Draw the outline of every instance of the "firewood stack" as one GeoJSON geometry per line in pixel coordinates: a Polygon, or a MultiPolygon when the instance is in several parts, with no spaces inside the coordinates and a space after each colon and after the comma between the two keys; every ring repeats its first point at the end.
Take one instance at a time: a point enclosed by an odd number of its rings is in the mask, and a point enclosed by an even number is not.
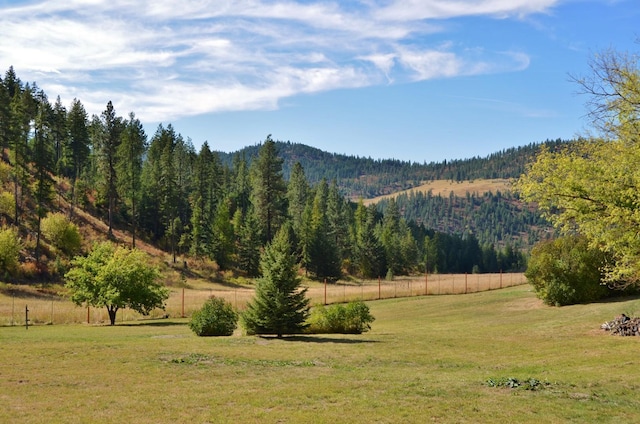
{"type": "Polygon", "coordinates": [[[640,318],[638,317],[631,318],[624,314],[622,314],[611,321],[606,322],[601,325],[601,329],[606,331],[610,331],[612,335],[629,336],[640,336],[640,318]]]}

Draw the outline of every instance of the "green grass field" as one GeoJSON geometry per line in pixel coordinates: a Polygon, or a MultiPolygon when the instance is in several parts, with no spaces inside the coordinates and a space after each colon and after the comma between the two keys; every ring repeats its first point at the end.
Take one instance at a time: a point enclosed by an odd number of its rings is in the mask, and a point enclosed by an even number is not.
{"type": "Polygon", "coordinates": [[[235,335],[223,338],[198,338],[187,328],[185,320],[140,321],[113,327],[82,324],[0,328],[0,422],[23,423],[253,423],[396,423],[400,422],[473,423],[517,422],[556,423],[640,423],[638,352],[640,339],[611,336],[599,329],[600,324],[623,312],[636,316],[640,310],[640,299],[556,308],[543,306],[526,286],[462,295],[401,298],[369,302],[375,321],[371,332],[360,335],[301,336],[279,339],[235,335]],[[536,382],[528,387],[508,388],[507,381],[536,382]]]}

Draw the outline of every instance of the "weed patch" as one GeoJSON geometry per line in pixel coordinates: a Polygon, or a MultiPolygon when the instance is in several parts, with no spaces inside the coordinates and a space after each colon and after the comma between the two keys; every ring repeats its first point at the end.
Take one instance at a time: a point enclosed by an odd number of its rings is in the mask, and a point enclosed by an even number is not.
{"type": "Polygon", "coordinates": [[[314,367],[317,365],[316,361],[294,360],[280,360],[250,359],[223,358],[202,354],[193,353],[188,355],[170,359],[166,361],[172,364],[195,365],[214,365],[237,366],[277,368],[284,367],[314,367]]]}
{"type": "Polygon", "coordinates": [[[499,378],[489,378],[486,382],[487,387],[500,387],[512,389],[528,390],[533,391],[542,390],[552,386],[552,383],[534,378],[530,378],[522,379],[511,377],[503,377],[499,378]]]}

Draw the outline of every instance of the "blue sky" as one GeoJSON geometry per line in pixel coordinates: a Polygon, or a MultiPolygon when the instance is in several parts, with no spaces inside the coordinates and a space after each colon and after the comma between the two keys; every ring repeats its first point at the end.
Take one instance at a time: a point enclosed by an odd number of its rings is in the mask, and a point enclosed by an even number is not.
{"type": "Polygon", "coordinates": [[[22,81],[36,81],[53,100],[58,94],[68,108],[75,97],[81,100],[90,114],[100,114],[110,99],[121,117],[134,111],[151,137],[159,123],[170,124],[198,148],[206,139],[213,149],[229,152],[258,143],[271,133],[274,139],[302,143],[331,152],[368,157],[425,162],[484,156],[502,149],[555,138],[571,138],[588,128],[584,105],[587,100],[568,76],[589,74],[588,61],[596,52],[612,47],[620,51],[640,52],[640,2],[636,0],[373,0],[347,1],[279,0],[202,0],[170,1],[86,0],[16,1],[0,0],[0,67],[3,73],[12,64],[22,81]]]}

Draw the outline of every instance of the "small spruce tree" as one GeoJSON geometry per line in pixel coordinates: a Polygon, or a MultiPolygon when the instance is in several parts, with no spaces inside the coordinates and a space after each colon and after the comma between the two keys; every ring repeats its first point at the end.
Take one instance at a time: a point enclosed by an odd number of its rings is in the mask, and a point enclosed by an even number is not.
{"type": "Polygon", "coordinates": [[[262,277],[257,281],[255,298],[248,305],[242,316],[242,322],[248,334],[275,334],[279,338],[286,334],[294,334],[301,333],[308,326],[305,322],[309,314],[309,301],[306,297],[306,289],[300,289],[301,280],[298,276],[297,271],[296,256],[291,247],[290,234],[286,227],[282,227],[277,233],[274,239],[267,246],[261,258],[262,277]]]}

